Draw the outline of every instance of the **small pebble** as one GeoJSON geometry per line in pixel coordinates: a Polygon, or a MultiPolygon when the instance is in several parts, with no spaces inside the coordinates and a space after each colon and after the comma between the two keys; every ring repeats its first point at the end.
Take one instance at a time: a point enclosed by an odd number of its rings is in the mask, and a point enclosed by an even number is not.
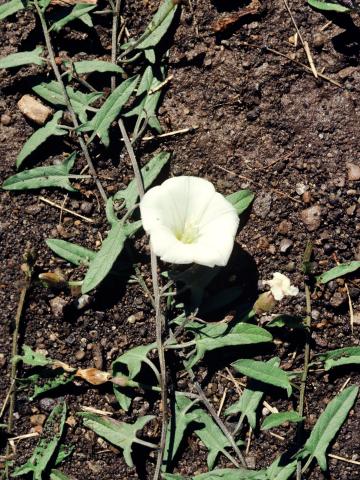
{"type": "Polygon", "coordinates": [[[3,368],[6,364],[6,359],[5,354],[2,354],[1,352],[0,357],[0,368],[3,368]]]}
{"type": "Polygon", "coordinates": [[[281,253],[285,253],[292,247],[293,243],[290,239],[282,239],[280,243],[280,251],[281,253]]]}
{"type": "Polygon", "coordinates": [[[346,164],[348,172],[348,179],[351,181],[356,181],[360,180],[360,165],[354,163],[350,163],[350,162],[346,164]]]}
{"type": "Polygon", "coordinates": [[[12,120],[11,116],[7,114],[2,114],[0,118],[0,123],[4,126],[9,126],[11,124],[12,120]]]}
{"type": "Polygon", "coordinates": [[[25,116],[39,125],[43,125],[51,114],[52,110],[30,95],[26,94],[21,98],[17,104],[19,109],[23,114],[25,116]]]}
{"type": "Polygon", "coordinates": [[[290,232],[292,228],[292,224],[291,222],[287,220],[284,220],[278,225],[277,230],[280,234],[281,234],[285,235],[289,233],[289,230],[290,232]]]}
{"type": "Polygon", "coordinates": [[[295,186],[295,190],[298,195],[301,195],[307,191],[308,187],[303,183],[297,183],[295,186]]]}
{"type": "Polygon", "coordinates": [[[80,361],[84,358],[86,354],[85,351],[82,350],[78,350],[75,354],[75,356],[76,360],[80,361]]]}
{"type": "Polygon", "coordinates": [[[300,213],[301,219],[306,226],[309,232],[310,231],[314,231],[318,229],[321,224],[321,207],[317,205],[315,205],[304,210],[300,213]]]}
{"type": "Polygon", "coordinates": [[[333,308],[337,308],[339,307],[346,302],[347,298],[346,295],[344,295],[339,292],[335,292],[333,296],[331,297],[330,302],[331,306],[335,307],[333,308]]]}
{"type": "Polygon", "coordinates": [[[135,322],[143,319],[144,317],[144,312],[142,311],[140,311],[136,313],[132,315],[130,315],[127,319],[128,323],[134,324],[135,322]]]}
{"type": "Polygon", "coordinates": [[[51,310],[54,316],[58,318],[62,316],[63,314],[64,307],[67,305],[67,301],[60,297],[56,297],[52,299],[51,299],[49,303],[50,303],[51,310]]]}
{"type": "Polygon", "coordinates": [[[88,215],[92,212],[93,206],[90,202],[85,202],[85,201],[81,203],[80,209],[83,214],[88,215]]]}
{"type": "Polygon", "coordinates": [[[307,191],[302,194],[302,198],[303,202],[307,204],[311,202],[312,196],[311,198],[311,193],[308,191],[307,191]]]}
{"type": "Polygon", "coordinates": [[[41,410],[46,411],[50,411],[54,408],[57,403],[56,400],[55,400],[51,398],[45,397],[40,399],[39,403],[41,410]]]}
{"type": "Polygon", "coordinates": [[[31,425],[35,426],[38,425],[42,426],[45,422],[46,418],[46,415],[42,414],[35,414],[30,417],[30,421],[31,425]]]}

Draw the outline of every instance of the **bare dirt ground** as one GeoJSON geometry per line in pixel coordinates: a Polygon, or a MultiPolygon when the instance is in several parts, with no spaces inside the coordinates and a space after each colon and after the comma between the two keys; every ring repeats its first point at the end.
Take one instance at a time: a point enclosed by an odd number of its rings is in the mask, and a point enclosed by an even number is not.
{"type": "MultiPolygon", "coordinates": [[[[301,33],[309,43],[317,70],[341,85],[319,78],[289,58],[308,65],[301,44],[296,47],[288,40],[296,32],[282,1],[263,2],[259,14],[239,21],[232,27],[217,35],[211,27],[218,19],[242,7],[243,2],[199,0],[183,6],[170,50],[169,72],[175,76],[166,90],[160,112],[160,120],[166,131],[197,127],[189,133],[142,144],[138,157],[143,164],[158,149],[172,151],[169,175],[197,175],[209,179],[224,195],[242,188],[251,188],[257,196],[246,224],[237,237],[238,244],[257,267],[253,279],[269,279],[274,271],[286,272],[302,291],[297,298],[281,305],[281,311],[303,315],[305,306],[301,260],[307,240],[313,240],[317,272],[322,272],[335,265],[334,254],[341,261],[360,259],[360,229],[359,181],[348,163],[360,166],[359,110],[360,106],[359,34],[360,17],[325,16],[299,1],[292,2],[292,9],[301,33]],[[284,53],[288,59],[272,52],[269,48],[284,53]]],[[[155,338],[154,311],[139,286],[114,284],[112,280],[94,294],[87,310],[74,313],[70,306],[74,299],[68,291],[53,292],[38,284],[31,286],[22,322],[20,343],[47,350],[49,356],[80,367],[99,365],[105,370],[117,356],[133,346],[148,343],[155,338]],[[139,312],[139,321],[128,323],[128,317],[139,312]],[[56,306],[62,299],[68,307],[57,312],[56,306]]],[[[93,185],[89,182],[84,195],[71,195],[66,203],[70,209],[99,220],[94,226],[65,213],[59,221],[59,211],[39,200],[39,194],[61,204],[65,198],[60,191],[1,193],[1,242],[0,405],[8,392],[13,325],[22,279],[20,267],[25,246],[30,245],[37,253],[36,272],[48,271],[59,265],[70,275],[72,269],[51,254],[44,241],[48,237],[63,238],[94,249],[108,226],[101,217],[93,185]]],[[[14,435],[26,434],[31,430],[30,416],[36,413],[48,413],[62,395],[66,399],[75,422],[67,427],[66,443],[75,444],[75,452],[62,468],[67,474],[88,479],[150,479],[155,457],[148,450],[140,449],[135,454],[137,468],[129,469],[117,449],[100,442],[92,432],[85,429],[75,415],[83,404],[110,411],[122,420],[133,420],[139,415],[158,413],[158,396],[144,398],[140,392],[128,414],[120,411],[111,388],[93,388],[80,384],[29,403],[27,387],[20,389],[17,396],[14,435]]],[[[342,280],[334,281],[312,294],[313,317],[312,354],[359,343],[360,285],[354,276],[349,288],[357,322],[351,335],[347,294],[342,280]]],[[[46,74],[47,66],[1,71],[0,129],[1,177],[5,179],[15,172],[15,157],[34,128],[19,112],[16,103],[24,93],[29,93],[34,77],[46,74]]],[[[56,38],[57,51],[61,55],[108,58],[111,45],[111,20],[98,16],[95,31],[74,23],[56,38]]],[[[332,374],[320,372],[310,374],[306,396],[307,429],[312,427],[320,413],[348,378],[351,384],[359,384],[359,369],[347,368],[332,374]]],[[[0,24],[1,55],[32,49],[42,41],[32,12],[20,12],[0,24]]],[[[118,149],[96,151],[96,166],[104,178],[102,182],[109,195],[133,178],[129,161],[119,142],[118,149]]],[[[268,432],[258,432],[252,438],[248,455],[257,468],[266,466],[289,446],[294,436],[294,427],[284,426],[274,431],[286,440],[271,436],[268,432]]],[[[360,407],[358,402],[331,447],[331,453],[356,461],[360,461],[359,438],[360,407]]],[[[191,436],[178,457],[175,470],[184,475],[206,470],[206,450],[191,436]]],[[[227,358],[222,357],[220,368],[212,368],[203,386],[216,409],[227,387],[226,407],[239,398],[232,383],[218,374],[227,358]]],[[[125,2],[123,14],[131,35],[136,36],[144,27],[156,8],[156,2],[125,2]]],[[[303,359],[301,338],[279,332],[276,353],[289,368],[301,368],[303,359]]],[[[317,466],[307,475],[309,479],[357,480],[360,475],[360,465],[329,459],[329,474],[322,474],[317,466]]],[[[34,438],[19,442],[17,447],[16,465],[24,462],[36,443],[34,438]]],[[[37,160],[62,156],[54,140],[41,149],[37,160]]],[[[159,439],[160,423],[154,419],[145,431],[147,438],[155,443],[159,439]]],[[[241,265],[241,256],[234,255],[230,270],[247,279],[247,269],[241,265]]],[[[141,235],[137,242],[139,258],[148,260],[141,235]]],[[[272,404],[280,409],[284,401],[271,397],[272,404]]],[[[199,373],[206,373],[206,366],[200,366],[199,373]]],[[[219,465],[228,465],[224,458],[219,465]]]]}

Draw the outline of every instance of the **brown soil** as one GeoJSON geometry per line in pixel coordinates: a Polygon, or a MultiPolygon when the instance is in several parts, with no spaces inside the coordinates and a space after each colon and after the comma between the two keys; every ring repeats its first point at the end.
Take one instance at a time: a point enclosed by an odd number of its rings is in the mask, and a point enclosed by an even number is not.
{"type": "MultiPolygon", "coordinates": [[[[308,41],[318,70],[340,83],[341,87],[315,77],[303,67],[266,49],[275,49],[305,64],[307,60],[301,45],[296,48],[288,40],[294,33],[294,27],[282,1],[263,2],[261,12],[255,17],[245,17],[222,34],[214,34],[212,24],[221,17],[241,8],[242,2],[193,0],[193,13],[187,4],[183,6],[170,52],[169,71],[174,77],[164,97],[159,118],[167,131],[196,126],[194,132],[144,144],[136,154],[143,164],[158,149],[172,151],[170,174],[199,175],[212,181],[220,192],[227,194],[242,188],[251,188],[257,196],[247,222],[236,240],[256,263],[258,279],[269,279],[274,271],[287,272],[302,293],[293,301],[281,303],[281,312],[303,314],[305,307],[301,262],[306,242],[311,239],[315,246],[316,270],[322,272],[334,265],[333,252],[341,262],[360,257],[359,224],[359,182],[349,180],[347,162],[359,165],[360,140],[358,119],[360,104],[359,37],[360,17],[327,16],[314,11],[303,2],[293,2],[293,12],[304,39],[308,41]],[[320,220],[306,226],[303,211],[313,206],[320,206],[320,220]],[[283,253],[287,239],[291,244],[283,253]]],[[[21,343],[47,350],[49,356],[80,367],[92,366],[100,350],[105,370],[117,356],[132,347],[155,340],[154,312],[139,286],[111,282],[92,295],[92,303],[85,311],[55,316],[50,305],[51,300],[61,297],[70,306],[74,299],[67,291],[53,292],[35,284],[31,287],[22,321],[21,343]],[[132,325],[126,319],[135,312],[143,312],[143,318],[132,325]],[[81,362],[75,358],[80,349],[86,352],[81,362]]],[[[1,193],[1,297],[0,350],[4,360],[0,365],[0,405],[5,398],[9,385],[12,333],[21,282],[20,266],[25,248],[29,244],[37,253],[36,274],[59,266],[70,278],[81,278],[82,273],[54,257],[43,241],[49,237],[64,238],[95,249],[106,228],[93,186],[90,181],[80,196],[70,195],[66,205],[71,209],[99,219],[98,225],[90,225],[65,214],[60,223],[58,210],[40,201],[39,194],[62,204],[64,192],[50,190],[17,194],[5,192],[1,193]]],[[[83,405],[114,412],[116,418],[133,421],[138,415],[158,414],[158,397],[146,397],[140,392],[128,415],[120,411],[110,388],[93,388],[80,384],[62,392],[76,421],[66,429],[66,443],[75,445],[75,452],[62,468],[67,474],[88,479],[150,479],[154,466],[154,454],[141,448],[134,453],[136,468],[128,468],[119,452],[85,429],[76,414],[83,405]]],[[[21,146],[35,128],[23,118],[16,105],[22,94],[30,92],[33,84],[47,74],[48,68],[31,67],[0,72],[2,91],[0,114],[4,114],[0,128],[1,174],[3,180],[15,172],[15,158],[21,146]]],[[[312,354],[359,343],[359,325],[351,335],[347,298],[343,280],[338,280],[315,292],[312,299],[313,317],[312,354]]],[[[85,58],[108,57],[111,44],[111,20],[97,16],[95,32],[75,23],[55,40],[59,52],[85,58]]],[[[356,385],[360,378],[358,369],[348,368],[329,375],[323,372],[311,373],[306,394],[307,429],[311,428],[321,412],[346,381],[356,385]]],[[[32,49],[43,40],[32,12],[21,12],[1,23],[2,55],[32,49]]],[[[112,194],[128,182],[132,175],[127,155],[119,146],[110,151],[98,150],[96,165],[108,194],[112,194]]],[[[285,426],[274,430],[285,441],[264,432],[252,436],[248,457],[258,468],[267,466],[294,441],[294,427],[285,426]]],[[[35,413],[47,414],[59,399],[59,394],[29,402],[27,386],[17,394],[14,435],[26,434],[31,430],[30,416],[35,413]]],[[[360,461],[359,436],[360,407],[358,402],[331,447],[331,453],[356,461],[360,461]]],[[[202,386],[217,410],[226,387],[226,407],[239,398],[232,383],[220,376],[227,364],[222,356],[222,364],[206,373],[206,363],[197,370],[206,381],[202,386]]],[[[194,435],[186,442],[174,469],[185,475],[206,471],[206,451],[194,435]]],[[[278,355],[286,367],[301,369],[303,362],[303,344],[299,337],[279,332],[276,351],[265,355],[278,355]]],[[[144,28],[158,2],[127,2],[123,13],[132,36],[144,28]]],[[[329,474],[323,474],[316,466],[306,476],[310,479],[356,480],[360,475],[360,466],[329,458],[329,474]]],[[[37,165],[63,155],[60,143],[50,142],[35,158],[37,165]]],[[[27,459],[37,440],[32,438],[18,442],[15,461],[18,466],[27,459]]],[[[348,285],[355,313],[360,314],[360,286],[355,276],[348,285]]],[[[160,425],[156,419],[145,430],[145,437],[151,442],[158,442],[160,425]]],[[[285,399],[269,396],[268,402],[284,410],[291,406],[285,399]]],[[[240,257],[234,255],[231,268],[241,276],[242,264],[236,264],[240,257]]],[[[149,263],[141,239],[137,243],[144,265],[149,263]]],[[[218,465],[230,466],[223,457],[218,465]]],[[[76,143],[76,139],[69,141],[69,151],[76,143]]],[[[79,154],[79,166],[84,164],[79,154]]]]}

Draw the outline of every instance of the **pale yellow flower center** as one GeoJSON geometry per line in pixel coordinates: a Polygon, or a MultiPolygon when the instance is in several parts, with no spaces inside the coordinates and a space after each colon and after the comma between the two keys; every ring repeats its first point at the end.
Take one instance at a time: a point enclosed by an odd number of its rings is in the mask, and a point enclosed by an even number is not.
{"type": "Polygon", "coordinates": [[[176,239],[185,244],[190,244],[195,243],[199,236],[199,231],[198,224],[197,226],[194,222],[188,221],[187,221],[181,230],[176,230],[175,233],[176,239]]]}

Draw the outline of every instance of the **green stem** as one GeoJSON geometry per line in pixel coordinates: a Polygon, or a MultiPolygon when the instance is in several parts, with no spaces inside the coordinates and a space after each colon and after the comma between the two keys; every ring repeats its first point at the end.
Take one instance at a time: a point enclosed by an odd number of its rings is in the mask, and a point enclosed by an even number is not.
{"type": "Polygon", "coordinates": [[[166,349],[181,349],[186,348],[191,346],[196,345],[196,340],[190,340],[192,341],[185,342],[181,344],[165,344],[164,347],[166,349]]]}
{"type": "Polygon", "coordinates": [[[138,438],[137,437],[134,441],[134,442],[139,444],[153,449],[157,449],[159,448],[158,445],[142,440],[138,438]]]}

